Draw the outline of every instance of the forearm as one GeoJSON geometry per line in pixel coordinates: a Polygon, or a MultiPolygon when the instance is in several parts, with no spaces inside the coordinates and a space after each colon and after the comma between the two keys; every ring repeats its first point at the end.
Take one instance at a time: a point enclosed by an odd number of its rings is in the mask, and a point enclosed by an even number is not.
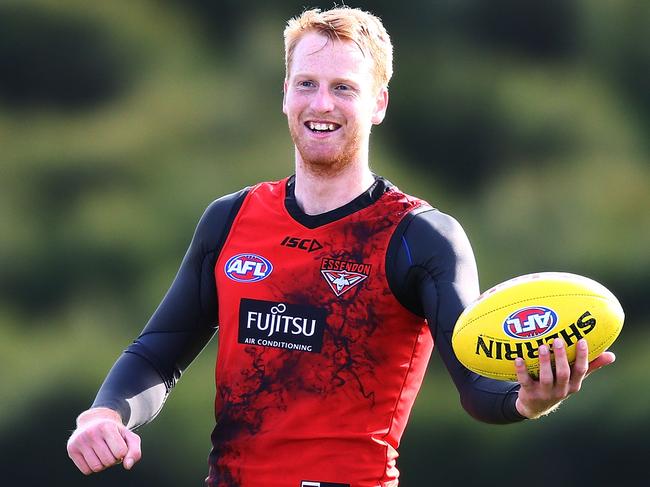
{"type": "Polygon", "coordinates": [[[436,345],[445,365],[451,376],[459,393],[461,405],[474,418],[482,422],[494,424],[506,424],[520,421],[526,419],[518,412],[515,404],[518,396],[519,384],[515,382],[499,381],[483,377],[468,370],[457,360],[452,348],[450,338],[451,334],[440,330],[436,336],[436,345]]]}
{"type": "Polygon", "coordinates": [[[76,419],[76,424],[77,428],[82,427],[94,421],[103,420],[107,420],[122,424],[123,422],[121,415],[115,409],[104,407],[98,407],[92,406],[92,407],[82,412],[76,419]]]}
{"type": "Polygon", "coordinates": [[[426,288],[436,287],[435,291],[429,289],[426,293],[430,296],[434,295],[438,304],[434,309],[428,305],[425,306],[427,318],[430,324],[434,324],[432,331],[435,335],[436,348],[442,359],[459,393],[461,405],[471,416],[480,421],[493,424],[506,424],[520,421],[526,419],[518,413],[515,403],[518,395],[519,385],[515,382],[500,381],[484,377],[470,371],[459,362],[453,349],[451,339],[456,319],[467,303],[465,299],[459,297],[457,289],[459,283],[453,283],[442,280],[438,281],[429,280],[422,286],[426,288]]]}
{"type": "Polygon", "coordinates": [[[519,386],[517,383],[497,381],[472,374],[476,376],[472,379],[473,384],[469,386],[464,394],[461,394],[461,402],[465,410],[473,417],[478,420],[486,423],[499,424],[507,424],[524,420],[526,418],[519,414],[515,405],[518,396],[519,386]]]}
{"type": "Polygon", "coordinates": [[[133,353],[125,352],[118,359],[107,376],[99,391],[91,408],[108,408],[118,413],[123,423],[129,428],[134,429],[152,420],[161,409],[170,390],[165,384],[166,380],[152,365],[149,361],[142,357],[133,353]]]}

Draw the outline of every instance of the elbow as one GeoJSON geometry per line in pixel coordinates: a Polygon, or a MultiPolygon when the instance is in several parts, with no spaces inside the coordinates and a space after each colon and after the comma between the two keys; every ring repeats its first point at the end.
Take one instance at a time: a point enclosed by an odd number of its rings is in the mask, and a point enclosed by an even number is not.
{"type": "Polygon", "coordinates": [[[503,424],[498,421],[498,418],[493,418],[492,415],[488,414],[485,408],[478,407],[474,400],[465,396],[461,395],[460,401],[463,408],[468,415],[474,419],[480,422],[490,424],[503,424]]]}
{"type": "Polygon", "coordinates": [[[480,422],[488,424],[499,425],[510,424],[518,422],[525,419],[517,413],[514,404],[516,397],[516,393],[504,396],[500,395],[490,395],[478,397],[472,394],[461,394],[460,400],[463,408],[471,417],[480,422]]]}

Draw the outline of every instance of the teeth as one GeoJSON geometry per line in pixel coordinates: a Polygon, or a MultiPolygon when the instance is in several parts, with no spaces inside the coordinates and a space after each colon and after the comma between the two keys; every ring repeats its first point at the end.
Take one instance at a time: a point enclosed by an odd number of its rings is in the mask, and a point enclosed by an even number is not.
{"type": "Polygon", "coordinates": [[[324,131],[332,131],[336,129],[336,128],[335,124],[329,123],[313,122],[309,122],[308,125],[311,130],[324,131]]]}

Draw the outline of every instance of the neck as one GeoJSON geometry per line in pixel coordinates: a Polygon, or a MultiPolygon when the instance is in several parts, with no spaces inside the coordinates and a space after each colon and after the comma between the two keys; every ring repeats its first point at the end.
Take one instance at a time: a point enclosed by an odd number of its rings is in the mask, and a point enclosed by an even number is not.
{"type": "Polygon", "coordinates": [[[331,173],[319,170],[313,170],[297,156],[296,161],[295,194],[296,202],[307,215],[318,215],[338,208],[348,203],[372,186],[374,179],[367,162],[358,164],[354,163],[331,173]]]}

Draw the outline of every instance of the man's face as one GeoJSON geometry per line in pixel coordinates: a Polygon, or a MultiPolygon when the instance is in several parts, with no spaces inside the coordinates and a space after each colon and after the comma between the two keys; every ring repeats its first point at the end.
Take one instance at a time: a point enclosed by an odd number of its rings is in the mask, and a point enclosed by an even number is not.
{"type": "Polygon", "coordinates": [[[283,112],[287,115],[290,132],[299,157],[306,165],[320,172],[337,172],[351,163],[367,157],[371,125],[381,123],[384,117],[388,99],[387,89],[375,87],[373,64],[369,55],[365,56],[355,43],[347,41],[330,41],[326,36],[316,33],[306,33],[296,45],[290,69],[290,74],[284,85],[283,112]]]}

